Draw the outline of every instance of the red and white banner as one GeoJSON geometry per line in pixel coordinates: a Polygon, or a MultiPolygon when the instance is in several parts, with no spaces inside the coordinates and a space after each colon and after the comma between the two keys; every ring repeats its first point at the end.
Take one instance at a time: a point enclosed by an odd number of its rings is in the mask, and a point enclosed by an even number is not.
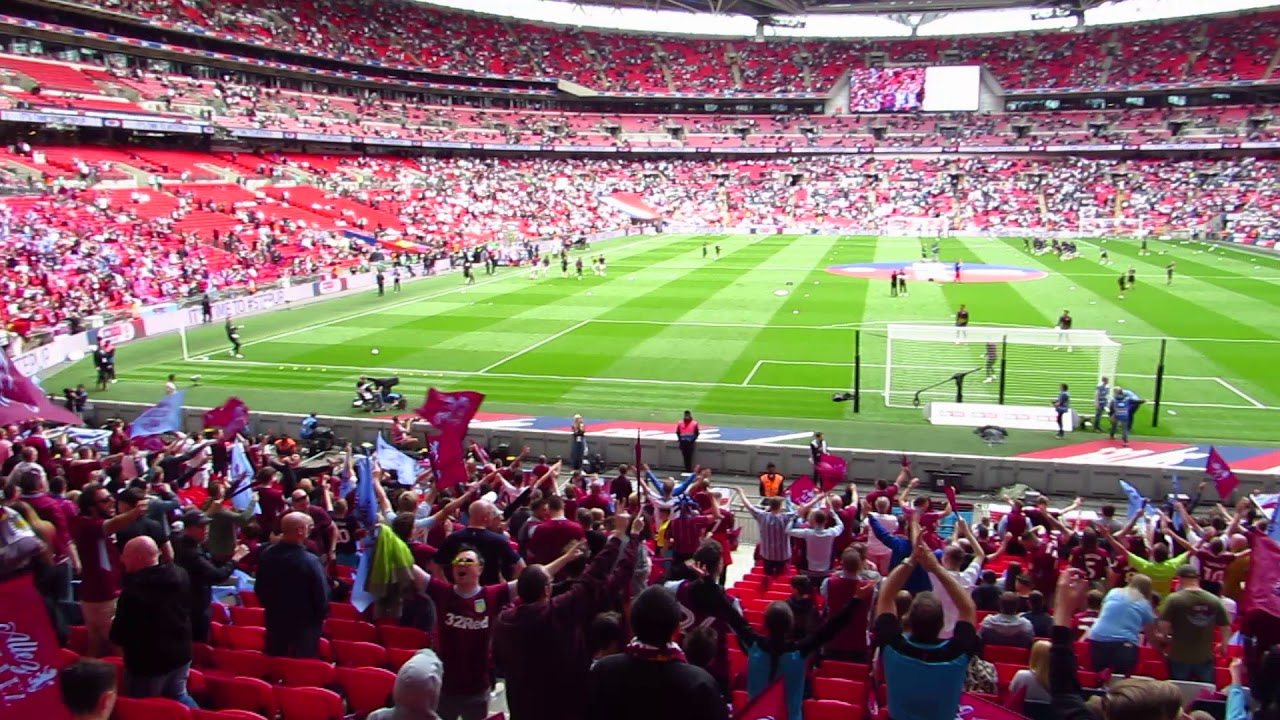
{"type": "Polygon", "coordinates": [[[36,589],[30,574],[25,573],[0,584],[0,646],[0,718],[40,718],[44,720],[63,720],[71,717],[61,701],[57,680],[60,653],[56,636],[42,599],[36,589]]]}
{"type": "Polygon", "coordinates": [[[648,203],[637,193],[615,192],[600,197],[601,202],[614,208],[635,219],[649,221],[660,220],[664,217],[658,210],[648,203]]]}

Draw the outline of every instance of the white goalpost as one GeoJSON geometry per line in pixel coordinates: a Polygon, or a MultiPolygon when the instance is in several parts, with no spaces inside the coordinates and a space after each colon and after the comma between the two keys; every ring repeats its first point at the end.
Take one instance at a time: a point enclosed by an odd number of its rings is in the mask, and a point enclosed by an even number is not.
{"type": "Polygon", "coordinates": [[[1050,404],[1057,396],[1059,383],[1068,383],[1077,409],[1092,407],[1093,390],[1102,376],[1115,379],[1121,344],[1111,339],[1105,331],[1084,329],[1070,330],[976,326],[961,328],[943,325],[888,324],[883,395],[888,407],[910,407],[933,401],[953,402],[956,398],[956,377],[961,377],[965,402],[999,403],[1002,385],[1005,402],[1012,404],[1050,404]]]}

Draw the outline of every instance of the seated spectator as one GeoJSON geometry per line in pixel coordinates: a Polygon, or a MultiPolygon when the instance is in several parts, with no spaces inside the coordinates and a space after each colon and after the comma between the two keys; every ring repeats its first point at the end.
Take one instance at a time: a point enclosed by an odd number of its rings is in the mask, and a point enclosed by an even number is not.
{"type": "Polygon", "coordinates": [[[1080,632],[1082,637],[1088,637],[1098,617],[1102,607],[1104,596],[1103,591],[1094,589],[1089,591],[1086,597],[1086,609],[1076,615],[1073,619],[1076,629],[1080,632]]]}
{"type": "Polygon", "coordinates": [[[979,631],[979,636],[984,645],[998,645],[1029,648],[1034,641],[1035,633],[1031,621],[1019,615],[1019,598],[1016,593],[1005,592],[1000,596],[998,613],[984,618],[979,631]]]}
{"type": "Polygon", "coordinates": [[[1010,694],[1016,693],[1021,690],[1025,691],[1024,699],[1029,702],[1052,702],[1049,680],[1049,666],[1051,643],[1044,640],[1038,640],[1032,645],[1027,669],[1020,670],[1014,675],[1009,687],[1010,694]]]}
{"type": "Polygon", "coordinates": [[[1029,610],[1022,613],[1022,617],[1030,621],[1036,638],[1049,638],[1052,626],[1052,617],[1045,606],[1045,596],[1039,591],[1033,591],[1027,596],[1029,610]]]}
{"type": "Polygon", "coordinates": [[[972,590],[971,595],[977,610],[983,612],[997,612],[999,608],[999,599],[1002,592],[998,583],[998,576],[994,571],[984,570],[981,576],[979,585],[972,590]]]}

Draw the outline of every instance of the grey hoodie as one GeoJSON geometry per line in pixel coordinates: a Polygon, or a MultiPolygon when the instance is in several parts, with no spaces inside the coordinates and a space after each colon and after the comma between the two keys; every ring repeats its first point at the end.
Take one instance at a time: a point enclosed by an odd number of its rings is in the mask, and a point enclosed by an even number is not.
{"type": "Polygon", "coordinates": [[[367,720],[438,720],[436,710],[439,699],[444,670],[442,662],[432,649],[422,649],[406,662],[398,672],[393,691],[394,707],[376,710],[367,716],[367,720]]]}

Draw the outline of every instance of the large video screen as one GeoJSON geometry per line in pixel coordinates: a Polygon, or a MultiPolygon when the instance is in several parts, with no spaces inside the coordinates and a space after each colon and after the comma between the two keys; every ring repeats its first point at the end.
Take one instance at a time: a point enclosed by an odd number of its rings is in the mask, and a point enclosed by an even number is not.
{"type": "Polygon", "coordinates": [[[849,87],[849,112],[894,112],[919,110],[925,93],[926,69],[922,67],[855,68],[851,73],[849,87]]]}
{"type": "Polygon", "coordinates": [[[925,69],[924,88],[922,110],[929,112],[973,112],[979,109],[981,78],[981,68],[977,66],[933,66],[925,69]]]}

